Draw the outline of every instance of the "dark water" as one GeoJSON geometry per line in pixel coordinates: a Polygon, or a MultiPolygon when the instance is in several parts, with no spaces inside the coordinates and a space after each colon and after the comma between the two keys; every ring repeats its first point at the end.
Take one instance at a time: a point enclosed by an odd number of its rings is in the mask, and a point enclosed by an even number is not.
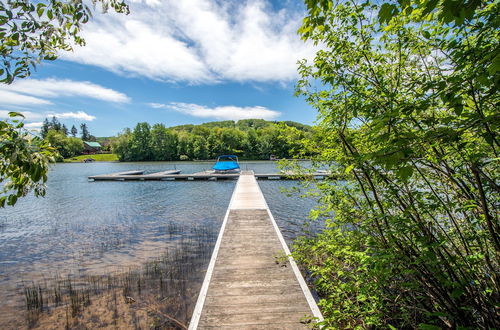
{"type": "MultiPolygon", "coordinates": [[[[176,168],[187,174],[209,169],[213,163],[193,162],[157,162],[152,163],[126,163],[58,164],[51,167],[46,198],[27,197],[19,200],[15,207],[0,208],[0,290],[4,298],[0,302],[0,319],[3,305],[19,304],[19,290],[25,282],[42,280],[58,274],[62,275],[71,274],[81,275],[98,274],[120,268],[139,265],[159,255],[163,248],[173,240],[182,238],[187,233],[187,229],[198,226],[217,235],[231,196],[236,181],[193,181],[88,182],[87,176],[140,169],[150,173],[176,168]]],[[[286,195],[280,190],[295,187],[297,183],[290,181],[269,181],[261,180],[259,184],[274,215],[285,237],[289,241],[299,233],[310,209],[316,204],[312,199],[286,195]]],[[[253,170],[257,173],[276,172],[275,162],[243,162],[240,168],[253,170]]]]}

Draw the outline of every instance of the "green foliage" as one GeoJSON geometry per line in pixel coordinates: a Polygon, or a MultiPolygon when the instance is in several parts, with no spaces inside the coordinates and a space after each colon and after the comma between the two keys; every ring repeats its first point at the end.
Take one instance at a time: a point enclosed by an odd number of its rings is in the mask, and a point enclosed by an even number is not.
{"type": "Polygon", "coordinates": [[[13,119],[0,121],[0,181],[3,185],[0,194],[0,207],[7,205],[14,205],[19,197],[25,196],[29,191],[33,190],[36,197],[45,195],[45,183],[47,179],[48,162],[53,161],[54,151],[46,142],[25,130],[23,122],[18,118],[23,116],[19,113],[11,112],[9,116],[13,119]]]}
{"type": "Polygon", "coordinates": [[[76,136],[78,132],[77,129],[73,124],[70,131],[70,132],[73,137],[77,137],[76,136]]]}
{"type": "MultiPolygon", "coordinates": [[[[16,78],[24,78],[30,75],[32,69],[42,60],[53,60],[57,58],[59,50],[71,51],[73,43],[82,47],[86,42],[80,37],[80,30],[83,24],[87,23],[91,17],[93,11],[82,1],[58,1],[54,0],[33,2],[21,0],[10,0],[0,2],[0,54],[1,58],[0,71],[0,83],[10,83],[16,78]]],[[[128,13],[128,6],[120,0],[92,0],[93,4],[101,3],[103,12],[111,8],[120,13],[128,13]]]]}
{"type": "Polygon", "coordinates": [[[152,151],[152,143],[150,127],[149,123],[138,123],[133,132],[130,139],[128,147],[133,158],[129,160],[133,161],[144,160],[150,160],[153,158],[152,151]]]}
{"type": "MultiPolygon", "coordinates": [[[[82,0],[70,1],[59,1],[55,0],[30,2],[23,0],[18,1],[9,0],[0,2],[0,83],[10,83],[17,78],[24,78],[30,75],[32,69],[42,60],[55,60],[59,50],[71,51],[71,44],[84,45],[84,41],[79,35],[82,24],[86,23],[91,15],[91,10],[82,0]]],[[[0,208],[6,204],[14,205],[19,197],[23,196],[33,189],[36,196],[42,196],[46,193],[44,184],[47,179],[48,161],[58,154],[47,143],[37,137],[32,137],[23,127],[23,123],[16,119],[12,123],[3,120],[0,125],[0,182],[5,182],[0,195],[0,208]]],[[[66,138],[68,130],[53,117],[51,124],[46,118],[40,133],[44,139],[52,128],[59,134],[52,133],[51,139],[60,143],[59,148],[62,155],[72,156],[80,147],[81,141],[74,138],[66,138]]],[[[128,6],[120,0],[92,0],[92,4],[101,3],[104,12],[110,7],[119,13],[128,13],[128,6]]],[[[12,117],[23,116],[17,113],[11,113],[12,117]]]]}
{"type": "Polygon", "coordinates": [[[130,129],[126,129],[114,139],[111,144],[112,149],[114,154],[117,154],[119,160],[122,161],[126,161],[130,160],[132,156],[131,157],[129,146],[129,142],[131,138],[132,133],[131,133],[130,129]]]}
{"type": "Polygon", "coordinates": [[[56,148],[57,152],[60,154],[56,156],[56,161],[63,161],[64,158],[69,158],[79,154],[83,151],[84,147],[83,141],[81,139],[73,137],[68,137],[63,133],[59,131],[55,130],[49,130],[45,139],[47,140],[52,147],[56,148]]]}
{"type": "Polygon", "coordinates": [[[80,126],[81,137],[82,141],[91,141],[93,140],[91,135],[86,124],[84,123],[83,122],[80,126]]]}
{"type": "Polygon", "coordinates": [[[328,165],[338,180],[320,184],[322,208],[313,214],[331,217],[325,231],[316,237],[303,238],[299,243],[297,256],[315,277],[327,326],[338,328],[394,327],[399,328],[500,328],[497,305],[500,300],[499,275],[500,252],[499,197],[499,113],[500,3],[496,1],[469,2],[455,1],[325,1],[307,0],[308,13],[299,32],[301,36],[323,46],[312,63],[301,62],[299,70],[302,77],[297,87],[297,93],[304,96],[319,112],[319,125],[304,143],[304,150],[317,151],[317,160],[328,165]]]}
{"type": "Polygon", "coordinates": [[[280,158],[289,158],[300,154],[304,156],[300,149],[302,145],[298,142],[307,135],[307,126],[297,123],[292,127],[291,122],[278,124],[258,119],[251,119],[237,122],[229,121],[207,123],[200,125],[185,125],[168,128],[161,124],[155,124],[152,128],[146,123],[138,123],[133,132],[127,129],[113,141],[113,150],[118,156],[121,161],[176,160],[198,160],[213,159],[222,154],[236,154],[247,159],[269,159],[270,155],[274,155],[280,158]]]}
{"type": "Polygon", "coordinates": [[[65,125],[60,123],[57,118],[54,115],[50,121],[46,117],[45,119],[40,130],[40,133],[41,137],[45,139],[50,129],[58,132],[66,136],[68,133],[68,131],[65,125]]]}

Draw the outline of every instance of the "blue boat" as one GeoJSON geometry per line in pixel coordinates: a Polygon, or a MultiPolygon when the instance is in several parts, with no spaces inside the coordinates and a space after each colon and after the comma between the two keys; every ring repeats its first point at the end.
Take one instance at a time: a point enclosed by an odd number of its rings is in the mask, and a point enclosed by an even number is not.
{"type": "Polygon", "coordinates": [[[212,167],[215,172],[227,173],[228,172],[237,172],[241,169],[240,168],[238,161],[238,157],[234,155],[222,155],[217,158],[217,160],[216,164],[212,167]]]}

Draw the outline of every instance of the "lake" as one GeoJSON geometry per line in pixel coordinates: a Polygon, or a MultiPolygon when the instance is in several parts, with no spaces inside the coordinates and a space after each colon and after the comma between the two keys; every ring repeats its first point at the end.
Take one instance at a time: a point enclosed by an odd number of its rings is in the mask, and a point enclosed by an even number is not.
{"type": "MultiPolygon", "coordinates": [[[[136,274],[139,291],[136,295],[143,295],[140,281],[155,283],[160,275],[162,284],[164,273],[170,273],[170,283],[187,282],[181,288],[174,284],[169,290],[182,290],[191,293],[178,304],[185,305],[173,312],[183,322],[187,322],[207,265],[236,181],[150,181],[116,182],[88,182],[87,176],[140,169],[148,173],[177,169],[185,173],[192,173],[210,169],[212,162],[141,162],[135,163],[86,163],[56,164],[50,167],[46,198],[36,198],[31,195],[19,200],[15,207],[0,208],[0,287],[3,298],[0,304],[0,327],[19,326],[20,318],[14,311],[26,311],[26,300],[32,287],[44,294],[42,298],[37,298],[43,305],[32,304],[29,312],[51,310],[65,303],[59,299],[52,283],[65,279],[63,288],[68,287],[66,278],[77,282],[85,293],[90,290],[79,278],[90,279],[117,276],[120,280],[107,288],[123,288],[123,274],[136,274]],[[163,260],[165,271],[158,271],[154,278],[148,270],[152,261],[163,260]],[[191,265],[193,273],[184,269],[183,263],[191,265]]],[[[284,194],[282,190],[298,186],[297,182],[261,180],[259,184],[274,216],[285,237],[289,242],[300,232],[310,210],[316,203],[313,199],[284,194]]],[[[275,162],[240,162],[241,169],[252,169],[257,173],[267,173],[277,171],[275,162]]],[[[97,295],[103,296],[105,290],[100,287],[94,290],[97,295]]],[[[74,295],[74,289],[71,283],[67,292],[74,295]]],[[[172,294],[162,287],[162,295],[172,294]]],[[[37,316],[32,325],[39,321],[37,316]]]]}

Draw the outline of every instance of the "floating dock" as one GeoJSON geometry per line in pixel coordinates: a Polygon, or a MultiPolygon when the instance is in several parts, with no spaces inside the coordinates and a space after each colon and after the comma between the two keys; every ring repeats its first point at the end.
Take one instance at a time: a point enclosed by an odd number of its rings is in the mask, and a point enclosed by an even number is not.
{"type": "Polygon", "coordinates": [[[190,330],[199,329],[310,329],[312,324],[323,319],[320,311],[294,260],[290,256],[290,252],[278,227],[269,209],[252,171],[243,171],[239,177],[220,231],[189,327],[190,330]]]}
{"type": "MultiPolygon", "coordinates": [[[[181,170],[171,170],[147,174],[144,174],[144,171],[137,170],[135,171],[131,171],[100,175],[92,176],[87,177],[89,180],[98,181],[137,181],[152,180],[163,181],[186,180],[190,181],[195,180],[235,180],[240,177],[240,173],[215,173],[212,171],[206,171],[189,174],[180,174],[181,170]]],[[[329,176],[329,173],[323,172],[301,174],[285,173],[264,173],[254,174],[256,179],[281,180],[291,180],[311,178],[322,179],[329,176]]]]}

